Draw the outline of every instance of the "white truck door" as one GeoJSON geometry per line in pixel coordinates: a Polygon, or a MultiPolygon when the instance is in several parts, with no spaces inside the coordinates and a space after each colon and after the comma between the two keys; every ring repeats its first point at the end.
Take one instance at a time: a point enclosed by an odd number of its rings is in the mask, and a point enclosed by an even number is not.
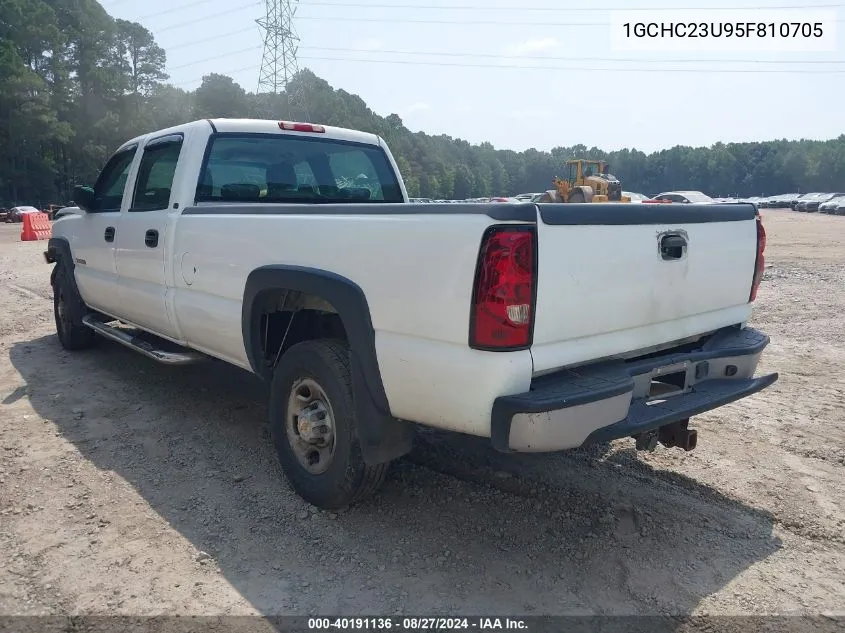
{"type": "Polygon", "coordinates": [[[179,340],[179,331],[167,308],[167,292],[173,289],[167,276],[171,269],[167,262],[169,231],[173,217],[178,211],[172,209],[173,182],[184,138],[181,132],[151,139],[143,146],[129,207],[122,215],[119,234],[116,241],[115,255],[118,278],[118,292],[122,316],[134,324],[171,339],[179,340]]]}
{"type": "Polygon", "coordinates": [[[73,235],[71,247],[75,261],[75,276],[81,295],[88,306],[112,315],[120,310],[117,288],[117,275],[115,259],[115,247],[124,199],[129,197],[127,183],[138,147],[137,143],[121,149],[112,156],[103,168],[94,187],[94,206],[80,217],[80,229],[73,235]]]}

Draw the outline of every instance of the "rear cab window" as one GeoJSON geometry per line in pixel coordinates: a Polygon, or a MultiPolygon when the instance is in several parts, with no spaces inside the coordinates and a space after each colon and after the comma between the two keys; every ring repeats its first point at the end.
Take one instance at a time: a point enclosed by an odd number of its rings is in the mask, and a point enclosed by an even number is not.
{"type": "Polygon", "coordinates": [[[196,202],[289,203],[314,204],[375,202],[392,203],[404,202],[398,179],[383,149],[375,145],[339,140],[279,134],[222,133],[211,137],[196,192],[196,202]]]}

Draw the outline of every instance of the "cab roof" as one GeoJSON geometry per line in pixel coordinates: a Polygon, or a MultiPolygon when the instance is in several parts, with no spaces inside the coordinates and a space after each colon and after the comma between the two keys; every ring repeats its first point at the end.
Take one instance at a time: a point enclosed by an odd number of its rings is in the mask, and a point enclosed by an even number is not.
{"type": "Polygon", "coordinates": [[[200,128],[221,133],[268,134],[280,134],[308,137],[315,137],[354,142],[373,145],[381,145],[378,135],[357,130],[319,124],[312,124],[322,128],[323,132],[305,131],[298,131],[287,129],[282,129],[280,124],[287,121],[275,120],[253,119],[214,118],[197,120],[169,128],[156,131],[136,137],[124,143],[121,148],[153,138],[187,131],[193,129],[200,128]]]}
{"type": "Polygon", "coordinates": [[[325,131],[321,133],[284,130],[280,128],[280,120],[248,119],[225,119],[221,118],[207,120],[221,133],[235,133],[292,134],[302,136],[311,136],[316,135],[322,138],[328,138],[376,145],[380,143],[377,135],[357,130],[319,124],[325,131]]]}

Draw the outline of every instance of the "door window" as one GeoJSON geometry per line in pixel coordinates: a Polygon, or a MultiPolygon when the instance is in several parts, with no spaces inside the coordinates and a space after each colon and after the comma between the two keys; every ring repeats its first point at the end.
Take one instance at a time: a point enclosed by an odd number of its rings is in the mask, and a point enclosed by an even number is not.
{"type": "Polygon", "coordinates": [[[94,198],[92,211],[103,212],[111,212],[120,211],[123,195],[131,164],[135,154],[137,147],[133,147],[121,151],[113,155],[101,172],[94,188],[94,198]]]}
{"type": "Polygon", "coordinates": [[[153,141],[144,148],[144,152],[140,162],[132,204],[130,208],[131,212],[165,210],[169,207],[174,176],[182,144],[182,137],[177,137],[166,140],[153,141]]]}

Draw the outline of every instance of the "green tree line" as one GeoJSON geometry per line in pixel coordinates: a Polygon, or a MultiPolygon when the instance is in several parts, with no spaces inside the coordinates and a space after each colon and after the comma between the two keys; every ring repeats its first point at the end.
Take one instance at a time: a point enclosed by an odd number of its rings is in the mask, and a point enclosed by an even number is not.
{"type": "MultiPolygon", "coordinates": [[[[286,96],[249,93],[227,76],[209,73],[196,90],[186,91],[167,83],[165,52],[144,25],[112,18],[96,0],[1,0],[0,5],[0,206],[68,202],[74,184],[90,184],[109,155],[125,140],[142,133],[205,117],[297,118],[288,111],[286,96]]],[[[558,146],[549,152],[532,149],[521,152],[495,149],[489,142],[475,145],[458,138],[409,131],[396,113],[383,117],[373,112],[359,96],[334,88],[307,69],[297,75],[312,121],[374,132],[385,138],[395,155],[410,194],[415,197],[464,198],[549,190],[554,176],[563,174],[564,160],[579,157],[607,160],[626,190],[652,194],[671,189],[698,189],[713,195],[764,195],[807,190],[845,190],[845,134],[829,141],[779,140],[748,143],[718,143],[710,147],[675,147],[648,154],[633,148],[610,152],[584,145],[558,146]]]]}

